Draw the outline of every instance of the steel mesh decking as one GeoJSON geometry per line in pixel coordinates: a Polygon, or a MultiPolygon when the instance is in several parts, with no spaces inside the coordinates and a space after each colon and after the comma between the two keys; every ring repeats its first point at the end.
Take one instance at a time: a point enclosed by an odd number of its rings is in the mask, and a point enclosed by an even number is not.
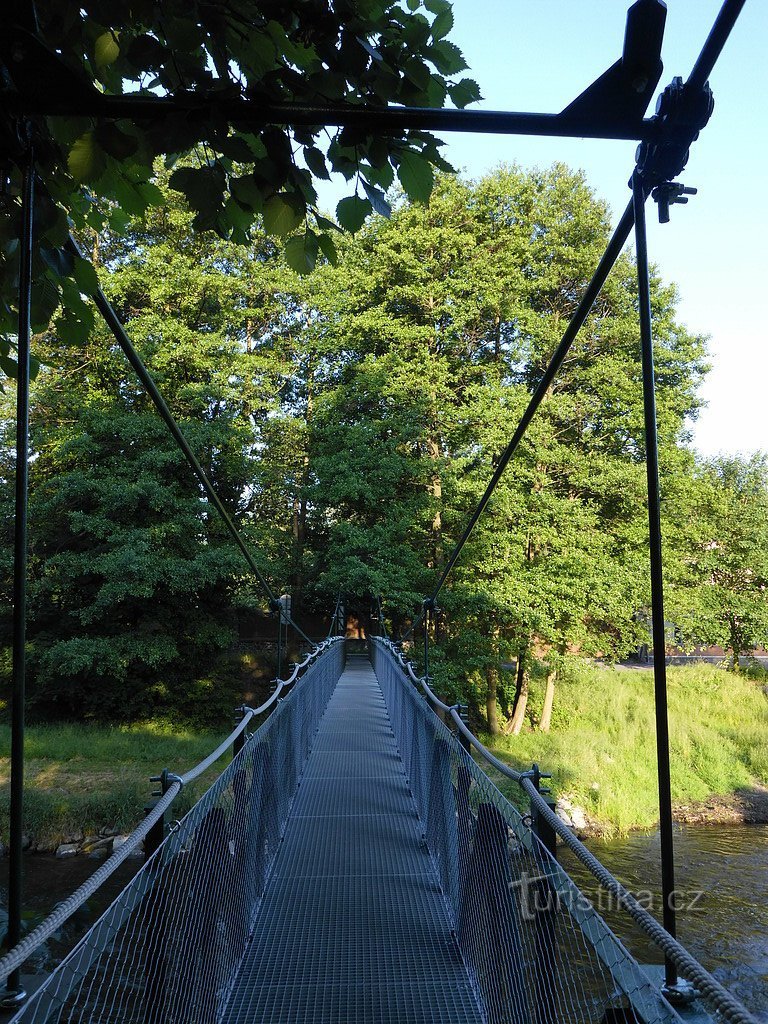
{"type": "Polygon", "coordinates": [[[222,1024],[313,1022],[392,1024],[459,1024],[482,1021],[451,927],[446,905],[428,851],[379,685],[368,661],[351,659],[328,705],[310,755],[264,900],[256,919],[253,938],[236,979],[222,1024]]]}

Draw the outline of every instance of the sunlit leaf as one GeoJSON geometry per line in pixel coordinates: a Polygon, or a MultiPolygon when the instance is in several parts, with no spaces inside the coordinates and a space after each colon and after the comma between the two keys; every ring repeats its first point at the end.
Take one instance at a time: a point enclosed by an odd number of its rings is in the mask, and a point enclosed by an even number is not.
{"type": "Polygon", "coordinates": [[[88,182],[99,178],[106,168],[105,154],[97,142],[93,131],[88,131],[79,137],[73,145],[68,155],[68,169],[77,182],[88,182]]]}
{"type": "Polygon", "coordinates": [[[265,230],[270,234],[280,236],[288,235],[300,227],[305,217],[305,206],[300,197],[295,193],[283,193],[274,194],[264,203],[263,212],[263,219],[265,230]]]}
{"type": "Polygon", "coordinates": [[[95,61],[98,68],[103,68],[114,62],[120,54],[119,44],[113,32],[107,31],[100,35],[96,40],[94,46],[95,61]]]}

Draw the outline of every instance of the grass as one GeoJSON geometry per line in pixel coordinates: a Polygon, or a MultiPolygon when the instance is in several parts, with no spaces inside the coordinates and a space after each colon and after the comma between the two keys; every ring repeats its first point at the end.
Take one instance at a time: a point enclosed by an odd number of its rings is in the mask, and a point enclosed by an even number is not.
{"type": "MultiPolygon", "coordinates": [[[[143,808],[155,786],[148,779],[166,767],[181,774],[203,759],[223,738],[224,733],[195,732],[155,722],[145,722],[127,726],[107,728],[91,725],[65,724],[30,726],[26,731],[25,810],[25,832],[38,842],[50,847],[75,833],[94,834],[99,828],[108,826],[123,832],[129,831],[143,817],[143,808]]],[[[174,805],[174,813],[179,817],[216,777],[227,762],[223,759],[192,786],[185,787],[174,805]]],[[[0,757],[0,836],[7,842],[8,829],[10,757],[0,757]]],[[[4,725],[0,729],[0,750],[10,751],[10,728],[4,725]]]]}
{"type": "MultiPolygon", "coordinates": [[[[528,768],[536,760],[544,771],[552,772],[554,794],[566,795],[611,832],[653,826],[657,820],[656,754],[652,672],[648,670],[597,667],[574,659],[558,684],[551,732],[547,735],[530,728],[517,737],[485,737],[496,754],[518,768],[528,768]]],[[[707,664],[668,668],[668,688],[673,801],[679,804],[703,801],[712,796],[730,794],[740,788],[768,784],[768,702],[761,683],[707,664]]],[[[533,682],[531,703],[534,719],[544,697],[539,684],[533,682]]]]}

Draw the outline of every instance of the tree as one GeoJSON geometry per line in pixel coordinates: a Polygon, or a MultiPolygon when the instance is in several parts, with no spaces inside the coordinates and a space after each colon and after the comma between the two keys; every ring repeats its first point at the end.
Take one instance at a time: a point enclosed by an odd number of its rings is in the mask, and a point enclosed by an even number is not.
{"type": "MultiPolygon", "coordinates": [[[[312,269],[320,253],[335,260],[334,224],[318,211],[314,181],[336,171],[355,184],[353,194],[340,202],[336,214],[342,227],[355,231],[374,208],[387,209],[383,190],[397,177],[408,194],[424,201],[431,191],[434,166],[446,168],[437,140],[426,132],[408,131],[374,135],[364,128],[335,131],[327,142],[321,125],[300,127],[233,125],[212,113],[220,101],[263,103],[408,105],[443,106],[448,96],[459,107],[480,98],[476,82],[458,76],[467,67],[458,48],[446,39],[454,22],[448,0],[409,0],[407,10],[392,1],[350,0],[292,5],[263,0],[231,0],[192,7],[180,1],[122,5],[100,0],[65,9],[53,0],[40,0],[34,5],[15,5],[22,23],[15,23],[10,10],[3,16],[0,57],[11,86],[25,96],[45,98],[52,90],[77,102],[90,93],[178,99],[181,111],[146,122],[69,116],[35,120],[36,158],[40,179],[35,211],[40,255],[35,274],[33,330],[44,331],[60,303],[67,309],[68,333],[86,337],[93,314],[80,295],[94,285],[87,262],[72,257],[64,248],[70,224],[79,232],[124,229],[129,218],[165,201],[153,178],[155,158],[162,155],[174,170],[171,185],[183,192],[195,214],[194,227],[245,245],[257,218],[271,234],[285,239],[288,262],[304,272],[312,269]]],[[[16,318],[20,210],[18,199],[11,200],[0,225],[0,347],[5,372],[15,374],[12,357],[16,318]]],[[[19,196],[23,148],[8,129],[6,142],[16,145],[17,164],[10,164],[4,196],[19,196]]]]}
{"type": "MultiPolygon", "coordinates": [[[[407,509],[393,484],[367,495],[365,529],[354,536],[354,559],[376,548],[377,531],[388,517],[400,520],[429,571],[396,592],[426,592],[472,511],[604,249],[609,229],[607,213],[578,176],[558,165],[548,171],[527,173],[507,166],[475,183],[441,176],[427,207],[396,201],[392,219],[373,221],[351,244],[336,279],[342,278],[335,309],[326,313],[348,357],[347,373],[339,382],[334,408],[363,426],[368,465],[389,464],[392,449],[407,457],[398,478],[416,490],[418,502],[407,509]],[[378,399],[358,402],[361,380],[379,380],[378,399]]],[[[522,724],[527,666],[534,653],[576,651],[618,657],[637,643],[636,610],[647,601],[646,518],[644,496],[642,391],[633,263],[627,256],[620,261],[574,348],[440,598],[446,613],[439,628],[445,659],[435,658],[434,669],[447,692],[457,671],[482,689],[490,728],[497,727],[501,663],[515,657],[518,664],[516,729],[522,724]]],[[[675,292],[653,280],[659,372],[658,401],[667,472],[679,464],[686,415],[696,414],[696,386],[704,371],[703,344],[675,323],[675,292]]],[[[317,478],[316,508],[327,508],[324,492],[332,479],[334,509],[345,479],[339,458],[330,458],[317,478]]],[[[339,520],[341,537],[360,505],[359,488],[339,520]]],[[[392,610],[393,624],[416,612],[402,605],[392,610]]]]}
{"type": "Polygon", "coordinates": [[[757,454],[750,458],[722,457],[706,461],[699,466],[690,486],[689,518],[683,551],[683,576],[675,590],[670,612],[685,643],[721,646],[731,653],[731,668],[739,672],[739,656],[768,644],[768,456],[757,454]]]}
{"type": "MultiPolygon", "coordinates": [[[[31,492],[31,624],[33,701],[48,712],[118,718],[150,713],[154,704],[195,715],[197,702],[208,715],[231,698],[207,692],[206,676],[232,641],[243,563],[121,353],[105,331],[93,333],[85,347],[68,347],[63,318],[40,347],[47,359],[33,393],[31,492]]],[[[233,520],[249,523],[249,532],[258,539],[270,526],[254,510],[260,501],[252,466],[263,428],[275,411],[283,369],[280,348],[285,309],[278,290],[296,279],[266,236],[240,249],[207,246],[191,226],[191,216],[169,194],[167,207],[136,222],[121,242],[102,237],[97,256],[110,270],[109,292],[233,520]]],[[[268,577],[281,568],[279,560],[262,568],[268,577]]]]}

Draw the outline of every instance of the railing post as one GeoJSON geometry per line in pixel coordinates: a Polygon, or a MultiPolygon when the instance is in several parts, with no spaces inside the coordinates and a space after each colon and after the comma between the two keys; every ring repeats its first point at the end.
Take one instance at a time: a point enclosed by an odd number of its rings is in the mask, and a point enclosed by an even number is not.
{"type": "MultiPolygon", "coordinates": [[[[543,814],[537,804],[532,800],[530,805],[531,829],[540,842],[553,858],[557,860],[557,836],[555,830],[543,814]]],[[[552,775],[541,773],[538,764],[534,763],[529,776],[532,780],[538,793],[542,796],[550,810],[555,811],[557,803],[551,798],[549,789],[540,787],[541,779],[549,779],[552,775]]]]}
{"type": "MultiPolygon", "coordinates": [[[[164,813],[149,830],[144,840],[144,863],[146,864],[161,845],[165,836],[166,817],[164,813]]],[[[159,800],[167,791],[175,777],[165,768],[160,775],[150,777],[151,782],[160,783],[161,789],[152,794],[153,798],[144,806],[145,818],[149,815],[156,806],[159,800]]]]}
{"type": "MultiPolygon", "coordinates": [[[[10,852],[8,892],[8,925],[5,944],[8,951],[20,942],[23,894],[23,850],[24,753],[26,665],[27,539],[29,440],[29,404],[32,264],[33,256],[35,163],[33,144],[26,138],[26,152],[23,164],[23,185],[21,213],[18,323],[15,494],[13,584],[12,696],[11,721],[10,852]]],[[[10,974],[0,1003],[4,1009],[15,1009],[26,1000],[18,969],[10,974]]],[[[20,127],[23,133],[29,133],[29,126],[25,123],[20,127]]]]}
{"type": "MultiPolygon", "coordinates": [[[[461,746],[467,753],[471,755],[472,747],[470,740],[461,729],[456,728],[455,734],[461,746]]],[[[456,704],[455,709],[463,724],[468,727],[468,705],[462,704],[456,704]]]]}
{"type": "MultiPolygon", "coordinates": [[[[555,919],[559,909],[559,896],[548,878],[549,858],[534,848],[534,861],[537,866],[537,875],[533,884],[533,902],[535,953],[535,985],[536,1017],[538,1024],[553,1024],[557,1019],[557,1015],[552,982],[554,960],[558,951],[555,928],[555,919]]],[[[553,861],[557,860],[557,834],[535,801],[531,799],[530,808],[531,830],[553,861]]],[[[541,772],[538,764],[534,763],[527,774],[551,811],[555,811],[556,803],[550,796],[550,790],[541,787],[541,779],[552,777],[541,772]]]]}
{"type": "MultiPolygon", "coordinates": [[[[242,730],[233,741],[233,759],[237,757],[244,747],[246,735],[246,730],[242,730]]],[[[235,709],[235,715],[240,717],[235,718],[236,722],[241,722],[248,712],[244,705],[242,705],[235,709]]]]}
{"type": "Polygon", "coordinates": [[[432,606],[428,598],[425,598],[423,605],[423,645],[424,677],[429,683],[429,633],[430,611],[432,606]]]}
{"type": "Polygon", "coordinates": [[[275,677],[279,680],[282,668],[282,603],[277,599],[271,599],[269,606],[271,612],[277,615],[277,639],[276,670],[275,677]]]}

